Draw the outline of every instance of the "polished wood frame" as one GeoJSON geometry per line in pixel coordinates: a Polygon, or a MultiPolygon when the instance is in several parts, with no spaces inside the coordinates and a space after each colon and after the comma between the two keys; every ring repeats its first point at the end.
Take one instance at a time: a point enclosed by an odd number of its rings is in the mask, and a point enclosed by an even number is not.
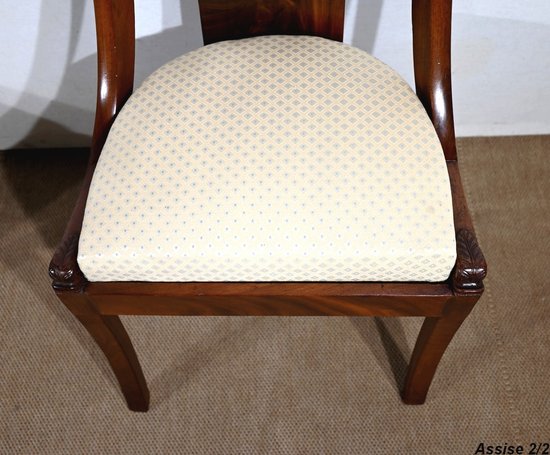
{"type": "MultiPolygon", "coordinates": [[[[448,344],[483,292],[483,279],[486,274],[486,263],[477,243],[462,187],[457,161],[452,111],[450,66],[451,0],[412,0],[414,67],[417,93],[432,120],[444,150],[451,183],[457,242],[457,262],[448,280],[440,283],[307,282],[295,283],[216,283],[88,282],[77,264],[78,243],[88,192],[94,169],[111,125],[133,89],[135,36],[133,0],[95,0],[98,56],[97,107],[90,158],[80,194],[62,240],[51,261],[49,269],[54,289],[61,300],[85,327],[103,351],[119,382],[130,409],[145,412],[149,405],[148,389],[136,354],[118,315],[302,315],[395,316],[425,316],[413,353],[402,393],[404,403],[419,404],[424,402],[438,364],[448,344]]],[[[200,0],[200,7],[204,38],[207,43],[223,39],[274,33],[311,34],[342,40],[344,0],[280,0],[269,2],[258,0],[200,0]]]]}

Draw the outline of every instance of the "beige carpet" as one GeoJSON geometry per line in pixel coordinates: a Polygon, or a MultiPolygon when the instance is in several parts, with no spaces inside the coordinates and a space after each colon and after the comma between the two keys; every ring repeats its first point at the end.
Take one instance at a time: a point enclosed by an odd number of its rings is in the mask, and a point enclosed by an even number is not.
{"type": "Polygon", "coordinates": [[[151,388],[152,406],[147,415],[128,411],[104,358],[89,337],[52,293],[45,268],[67,220],[84,166],[82,152],[6,152],[0,159],[0,454],[138,454],[142,453],[253,454],[473,454],[479,444],[547,442],[550,438],[550,313],[548,297],[550,293],[550,137],[508,138],[466,139],[460,141],[461,166],[478,236],[489,265],[487,292],[450,346],[424,406],[404,406],[396,393],[420,323],[419,319],[298,318],[124,318],[151,388]]]}

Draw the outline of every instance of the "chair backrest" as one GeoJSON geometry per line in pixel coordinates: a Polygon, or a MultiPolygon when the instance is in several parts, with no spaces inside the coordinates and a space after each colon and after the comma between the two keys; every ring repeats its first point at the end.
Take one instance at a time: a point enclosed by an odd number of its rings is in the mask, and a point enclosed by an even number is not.
{"type": "MultiPolygon", "coordinates": [[[[222,40],[269,34],[309,34],[337,40],[342,40],[344,16],[344,0],[199,0],[203,35],[205,44],[222,40]]],[[[450,49],[452,0],[412,0],[413,50],[416,90],[434,125],[442,145],[447,160],[456,160],[456,151],[451,93],[450,49]]],[[[94,128],[91,160],[97,159],[114,118],[132,92],[134,72],[134,0],[94,0],[98,47],[98,79],[96,120],[94,128]]]]}
{"type": "Polygon", "coordinates": [[[342,41],[345,5],[345,0],[235,0],[231,1],[223,0],[199,0],[200,11],[204,43],[208,44],[219,41],[244,38],[261,35],[283,34],[288,35],[312,35],[342,41]]]}

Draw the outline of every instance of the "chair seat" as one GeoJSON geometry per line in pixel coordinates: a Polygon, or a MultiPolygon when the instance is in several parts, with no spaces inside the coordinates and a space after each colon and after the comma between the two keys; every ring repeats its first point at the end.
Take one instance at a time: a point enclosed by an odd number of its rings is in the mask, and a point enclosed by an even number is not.
{"type": "Polygon", "coordinates": [[[446,281],[455,262],[456,252],[451,194],[445,159],[434,128],[416,95],[395,71],[360,49],[325,39],[305,36],[267,36],[209,45],[175,59],[157,70],[131,96],[113,124],[99,160],[90,188],[79,245],[78,264],[89,281],[446,281]]]}

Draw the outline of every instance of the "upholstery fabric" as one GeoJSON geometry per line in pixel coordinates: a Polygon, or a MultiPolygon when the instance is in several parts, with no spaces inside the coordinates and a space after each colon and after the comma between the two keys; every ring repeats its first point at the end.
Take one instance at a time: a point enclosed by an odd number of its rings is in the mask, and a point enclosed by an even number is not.
{"type": "Polygon", "coordinates": [[[444,156],[434,128],[416,95],[395,71],[363,51],[338,42],[308,36],[269,36],[211,44],[171,61],[152,74],[129,99],[113,124],[92,180],[79,247],[78,264],[91,281],[444,281],[454,265],[456,252],[450,187],[444,156]]]}

